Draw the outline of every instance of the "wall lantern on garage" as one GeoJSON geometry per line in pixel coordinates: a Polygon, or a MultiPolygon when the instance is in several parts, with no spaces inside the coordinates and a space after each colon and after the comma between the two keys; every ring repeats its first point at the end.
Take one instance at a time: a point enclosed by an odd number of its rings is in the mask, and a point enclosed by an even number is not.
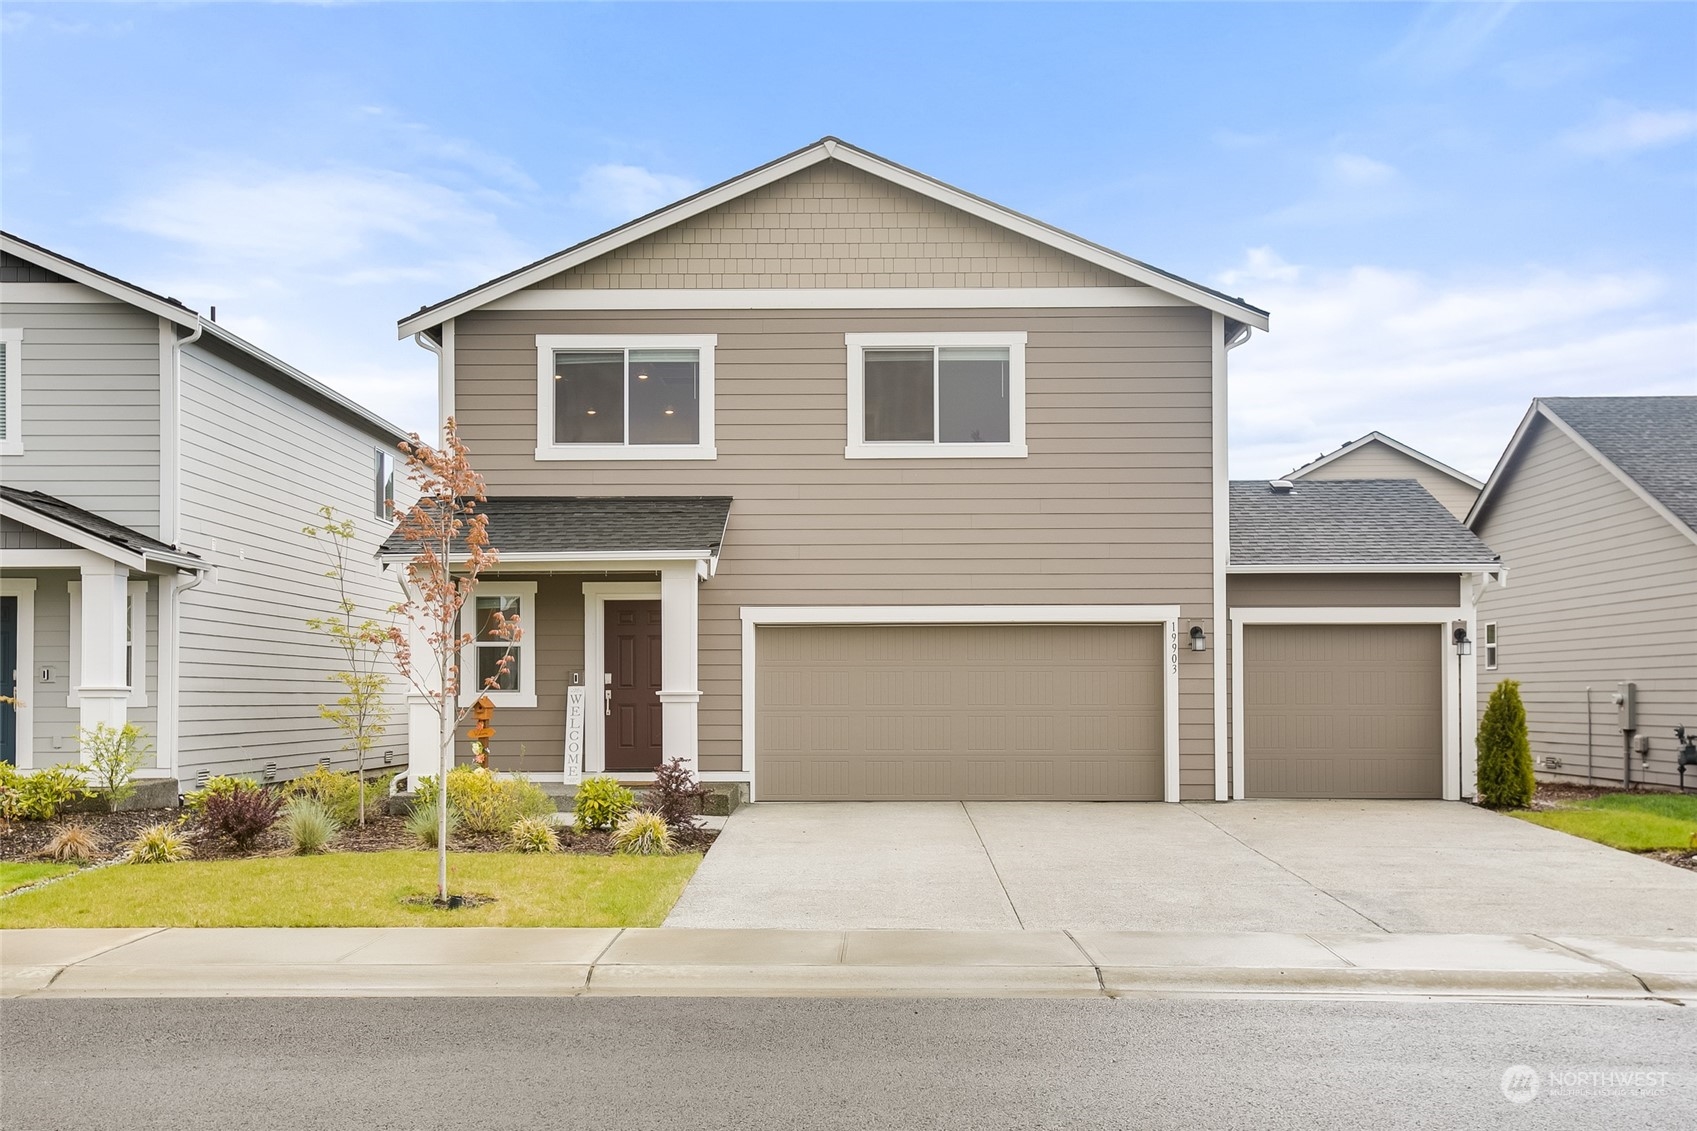
{"type": "Polygon", "coordinates": [[[1205,630],[1199,625],[1192,625],[1189,630],[1190,645],[1193,651],[1200,652],[1206,651],[1207,645],[1205,630]]]}
{"type": "Polygon", "coordinates": [[[1467,656],[1473,654],[1473,641],[1469,638],[1465,622],[1456,622],[1453,628],[1452,639],[1458,656],[1467,656]]]}

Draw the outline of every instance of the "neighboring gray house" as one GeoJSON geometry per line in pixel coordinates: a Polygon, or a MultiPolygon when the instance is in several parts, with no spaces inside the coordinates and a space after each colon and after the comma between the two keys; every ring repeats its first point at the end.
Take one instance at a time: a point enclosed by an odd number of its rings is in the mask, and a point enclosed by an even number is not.
{"type": "MultiPolygon", "coordinates": [[[[399,593],[370,557],[392,524],[378,513],[382,496],[392,492],[399,429],[183,306],[16,237],[0,234],[0,584],[5,690],[20,702],[0,708],[4,759],[25,769],[78,759],[77,729],[133,719],[148,730],[156,752],[145,774],[191,782],[202,771],[291,777],[323,759],[347,765],[339,732],[319,718],[318,705],[335,697],[336,653],[304,623],[334,607],[324,557],[301,533],[323,503],[356,520],[360,531],[354,588],[365,614],[382,617],[399,593]]],[[[394,737],[405,722],[397,687],[394,737]]]]}
{"type": "MultiPolygon", "coordinates": [[[[1237,553],[1228,535],[1227,353],[1269,322],[1263,311],[830,138],[403,319],[398,329],[438,355],[441,397],[487,482],[499,568],[480,586],[472,630],[496,610],[520,615],[526,633],[496,702],[493,765],[559,781],[603,771],[640,783],[663,758],[682,757],[720,788],[750,789],[758,799],[1218,799],[1259,795],[1460,797],[1472,792],[1473,668],[1448,645],[1497,560],[1417,485],[1366,488],[1359,505],[1421,509],[1418,535],[1362,546],[1359,528],[1304,511],[1314,539],[1237,553]],[[1399,734],[1361,733],[1388,680],[1413,673],[1422,690],[1399,734]],[[1228,638],[1242,631],[1248,695],[1229,698],[1228,638]]],[[[414,704],[412,765],[431,773],[434,716],[414,704]]],[[[1332,484],[1303,483],[1276,507],[1337,498],[1332,484]]],[[[463,664],[487,668],[504,646],[490,640],[463,664]]]]}
{"type": "Polygon", "coordinates": [[[1392,479],[1415,479],[1459,520],[1464,520],[1483,486],[1480,481],[1380,432],[1374,431],[1342,446],[1289,473],[1285,478],[1289,480],[1392,479]]]}
{"type": "Polygon", "coordinates": [[[1512,564],[1511,584],[1487,594],[1481,605],[1480,695],[1485,696],[1504,678],[1520,680],[1538,774],[1549,779],[1677,785],[1675,724],[1697,729],[1697,396],[1548,398],[1534,400],[1471,513],[1468,524],[1512,564]],[[1615,697],[1622,683],[1633,684],[1634,730],[1626,733],[1615,697]],[[1634,740],[1645,745],[1644,752],[1629,750],[1634,740]]]}

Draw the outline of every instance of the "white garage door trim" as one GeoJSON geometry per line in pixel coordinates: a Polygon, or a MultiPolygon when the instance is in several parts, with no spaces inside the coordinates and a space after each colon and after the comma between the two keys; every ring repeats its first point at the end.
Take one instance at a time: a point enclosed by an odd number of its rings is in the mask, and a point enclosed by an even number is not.
{"type": "Polygon", "coordinates": [[[751,800],[757,800],[756,755],[756,629],[767,625],[863,625],[1118,624],[1162,624],[1165,630],[1166,656],[1163,666],[1163,799],[1168,802],[1179,802],[1178,711],[1178,606],[1082,605],[1027,605],[961,606],[796,606],[742,607],[742,764],[750,780],[751,800]]]}
{"type": "Polygon", "coordinates": [[[1449,643],[1450,626],[1454,621],[1468,619],[1461,608],[1405,607],[1331,607],[1323,608],[1231,608],[1228,613],[1231,625],[1232,796],[1237,800],[1245,799],[1246,752],[1245,748],[1244,673],[1244,625],[1430,624],[1442,634],[1443,740],[1443,799],[1460,800],[1461,788],[1460,700],[1458,696],[1458,657],[1449,643]]]}

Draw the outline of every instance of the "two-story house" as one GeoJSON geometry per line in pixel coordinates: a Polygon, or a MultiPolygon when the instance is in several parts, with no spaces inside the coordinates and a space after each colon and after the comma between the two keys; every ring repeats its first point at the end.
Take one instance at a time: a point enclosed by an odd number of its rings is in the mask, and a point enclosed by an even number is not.
{"type": "MultiPolygon", "coordinates": [[[[664,758],[683,757],[708,780],[767,799],[1220,799],[1250,795],[1459,797],[1472,786],[1473,660],[1450,645],[1497,560],[1418,485],[1227,483],[1227,355],[1269,320],[1264,311],[830,138],[402,319],[398,329],[438,355],[440,394],[488,484],[490,531],[502,562],[483,582],[466,628],[481,633],[493,611],[518,614],[526,630],[496,703],[493,765],[560,781],[602,771],[639,781],[664,758]],[[1261,532],[1239,547],[1231,531],[1234,509],[1261,532]],[[1246,695],[1227,694],[1235,668],[1246,695]],[[1408,532],[1386,536],[1387,514],[1408,532]]],[[[421,774],[435,766],[434,718],[415,703],[411,762],[421,774]]],[[[465,669],[490,672],[505,643],[480,639],[465,669]]]]}
{"type": "MultiPolygon", "coordinates": [[[[341,735],[317,710],[336,696],[337,652],[306,620],[332,613],[336,599],[323,552],[302,534],[326,503],[355,521],[359,535],[348,580],[361,615],[382,618],[401,593],[372,557],[389,528],[400,429],[177,302],[16,237],[0,234],[0,663],[9,703],[0,707],[3,759],[25,769],[79,760],[78,729],[135,720],[149,733],[148,797],[169,800],[204,773],[241,773],[268,779],[289,778],[323,761],[349,766],[341,735]]],[[[394,724],[389,759],[404,749],[404,704],[397,683],[394,724]]]]}

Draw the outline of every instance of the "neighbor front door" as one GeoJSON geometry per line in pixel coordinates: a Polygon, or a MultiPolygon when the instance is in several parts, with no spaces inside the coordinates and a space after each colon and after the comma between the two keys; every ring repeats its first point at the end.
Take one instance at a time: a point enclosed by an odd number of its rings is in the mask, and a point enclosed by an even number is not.
{"type": "Polygon", "coordinates": [[[605,723],[605,768],[608,772],[651,771],[662,763],[661,705],[657,695],[661,687],[661,603],[657,600],[610,600],[605,603],[605,659],[607,670],[604,691],[605,723]]]}

